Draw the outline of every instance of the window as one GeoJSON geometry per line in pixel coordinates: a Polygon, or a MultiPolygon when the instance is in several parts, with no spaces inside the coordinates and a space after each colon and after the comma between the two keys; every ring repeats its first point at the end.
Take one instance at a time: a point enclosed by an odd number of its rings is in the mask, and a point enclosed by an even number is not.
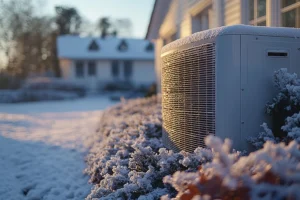
{"type": "Polygon", "coordinates": [[[283,0],[281,1],[282,9],[281,8],[282,16],[282,26],[287,27],[291,27],[300,28],[300,0],[283,0]]]}
{"type": "Polygon", "coordinates": [[[292,5],[298,2],[300,2],[300,0],[280,0],[282,1],[281,6],[282,4],[282,8],[292,5]]]}
{"type": "Polygon", "coordinates": [[[79,77],[80,78],[84,76],[84,63],[81,61],[77,61],[76,64],[75,68],[76,66],[76,77],[79,77]]]}
{"type": "Polygon", "coordinates": [[[132,61],[125,61],[124,64],[124,74],[125,78],[127,78],[131,77],[132,73],[132,61]]]}
{"type": "Polygon", "coordinates": [[[112,61],[112,69],[111,67],[112,71],[111,72],[113,77],[118,77],[119,75],[119,62],[117,61],[112,61]]]}
{"type": "MultiPolygon", "coordinates": [[[[215,27],[215,23],[214,16],[216,11],[213,10],[213,7],[210,2],[206,7],[199,12],[196,13],[198,14],[192,15],[191,27],[192,25],[192,33],[194,33],[209,29],[215,27]]],[[[189,35],[190,35],[190,33],[184,31],[183,34],[184,36],[189,35]]]]}
{"type": "Polygon", "coordinates": [[[148,52],[152,52],[154,50],[154,46],[153,43],[149,42],[149,43],[146,47],[146,51],[148,52]]]}
{"type": "Polygon", "coordinates": [[[118,47],[118,50],[124,52],[122,51],[127,51],[128,50],[128,46],[125,40],[122,40],[118,47]]]}
{"type": "Polygon", "coordinates": [[[96,63],[93,61],[89,61],[88,64],[88,75],[91,76],[95,76],[96,74],[96,63]]]}
{"type": "Polygon", "coordinates": [[[248,22],[252,25],[259,26],[266,26],[266,0],[249,0],[249,18],[250,22],[248,22]]]}
{"type": "Polygon", "coordinates": [[[98,51],[99,49],[99,47],[96,41],[94,39],[89,46],[88,50],[89,48],[89,51],[98,51]]]}

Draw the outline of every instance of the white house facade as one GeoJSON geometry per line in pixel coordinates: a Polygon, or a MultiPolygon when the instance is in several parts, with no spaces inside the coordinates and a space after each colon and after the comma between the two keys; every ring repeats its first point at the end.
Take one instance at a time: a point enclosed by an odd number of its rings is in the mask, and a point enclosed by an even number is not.
{"type": "Polygon", "coordinates": [[[146,40],[136,39],[104,38],[105,39],[87,37],[71,36],[60,36],[57,41],[59,62],[60,67],[63,79],[86,85],[87,88],[94,90],[104,88],[107,84],[119,82],[122,83],[129,83],[136,87],[144,86],[148,86],[155,83],[154,54],[154,44],[146,40]]]}
{"type": "MultiPolygon", "coordinates": [[[[242,24],[260,26],[270,26],[279,27],[279,26],[300,28],[300,0],[156,0],[154,6],[146,37],[146,39],[151,40],[155,43],[155,62],[158,87],[160,83],[160,49],[166,44],[180,38],[191,35],[193,33],[212,28],[237,24],[242,24]]],[[[157,90],[161,90],[159,86],[157,90]]]]}

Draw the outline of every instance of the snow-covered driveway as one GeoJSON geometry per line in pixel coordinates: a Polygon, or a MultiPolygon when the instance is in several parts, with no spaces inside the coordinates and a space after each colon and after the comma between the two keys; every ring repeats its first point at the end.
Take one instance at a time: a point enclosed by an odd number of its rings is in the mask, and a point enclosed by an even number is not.
{"type": "Polygon", "coordinates": [[[52,102],[46,102],[8,105],[9,104],[0,104],[0,200],[21,200],[25,199],[36,200],[48,199],[46,200],[84,199],[90,191],[91,187],[88,183],[88,177],[81,172],[85,169],[84,154],[89,146],[88,142],[88,138],[94,133],[100,118],[101,110],[112,104],[109,100],[105,98],[94,97],[74,101],[52,102]]]}

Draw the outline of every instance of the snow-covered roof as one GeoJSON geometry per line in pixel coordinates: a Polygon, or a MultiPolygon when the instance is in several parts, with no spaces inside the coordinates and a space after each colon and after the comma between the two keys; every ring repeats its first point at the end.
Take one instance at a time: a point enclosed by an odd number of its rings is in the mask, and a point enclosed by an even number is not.
{"type": "Polygon", "coordinates": [[[202,40],[214,38],[221,35],[255,35],[266,36],[281,37],[285,37],[300,38],[300,29],[298,28],[275,27],[263,27],[259,26],[239,25],[235,25],[231,26],[225,26],[207,30],[195,33],[190,36],[177,40],[163,47],[161,52],[164,53],[175,48],[177,48],[181,46],[202,40]]]}
{"type": "Polygon", "coordinates": [[[154,51],[147,51],[146,49],[150,42],[146,40],[140,39],[126,39],[110,37],[104,39],[100,38],[90,37],[84,37],[67,35],[58,37],[57,41],[58,51],[58,58],[77,59],[122,59],[145,60],[154,60],[154,51]],[[100,50],[90,50],[89,48],[95,40],[100,50]],[[118,49],[119,45],[123,43],[122,42],[127,44],[128,49],[123,51],[118,49]]]}

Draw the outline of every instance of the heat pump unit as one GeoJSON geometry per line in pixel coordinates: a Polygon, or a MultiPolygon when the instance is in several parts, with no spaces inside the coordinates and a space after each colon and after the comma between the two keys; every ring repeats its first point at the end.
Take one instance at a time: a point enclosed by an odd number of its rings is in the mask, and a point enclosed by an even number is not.
{"type": "Polygon", "coordinates": [[[269,122],[269,118],[265,112],[265,105],[276,95],[276,90],[273,85],[273,73],[281,68],[287,68],[289,72],[295,72],[300,76],[300,29],[288,28],[277,28],[236,25],[234,26],[222,27],[197,33],[190,36],[173,42],[163,47],[161,56],[162,66],[162,103],[163,125],[163,142],[167,147],[176,151],[183,150],[191,152],[198,147],[205,147],[204,139],[208,135],[215,135],[221,138],[229,138],[233,140],[235,149],[248,149],[246,138],[257,135],[261,130],[260,125],[264,122],[269,122]]]}

